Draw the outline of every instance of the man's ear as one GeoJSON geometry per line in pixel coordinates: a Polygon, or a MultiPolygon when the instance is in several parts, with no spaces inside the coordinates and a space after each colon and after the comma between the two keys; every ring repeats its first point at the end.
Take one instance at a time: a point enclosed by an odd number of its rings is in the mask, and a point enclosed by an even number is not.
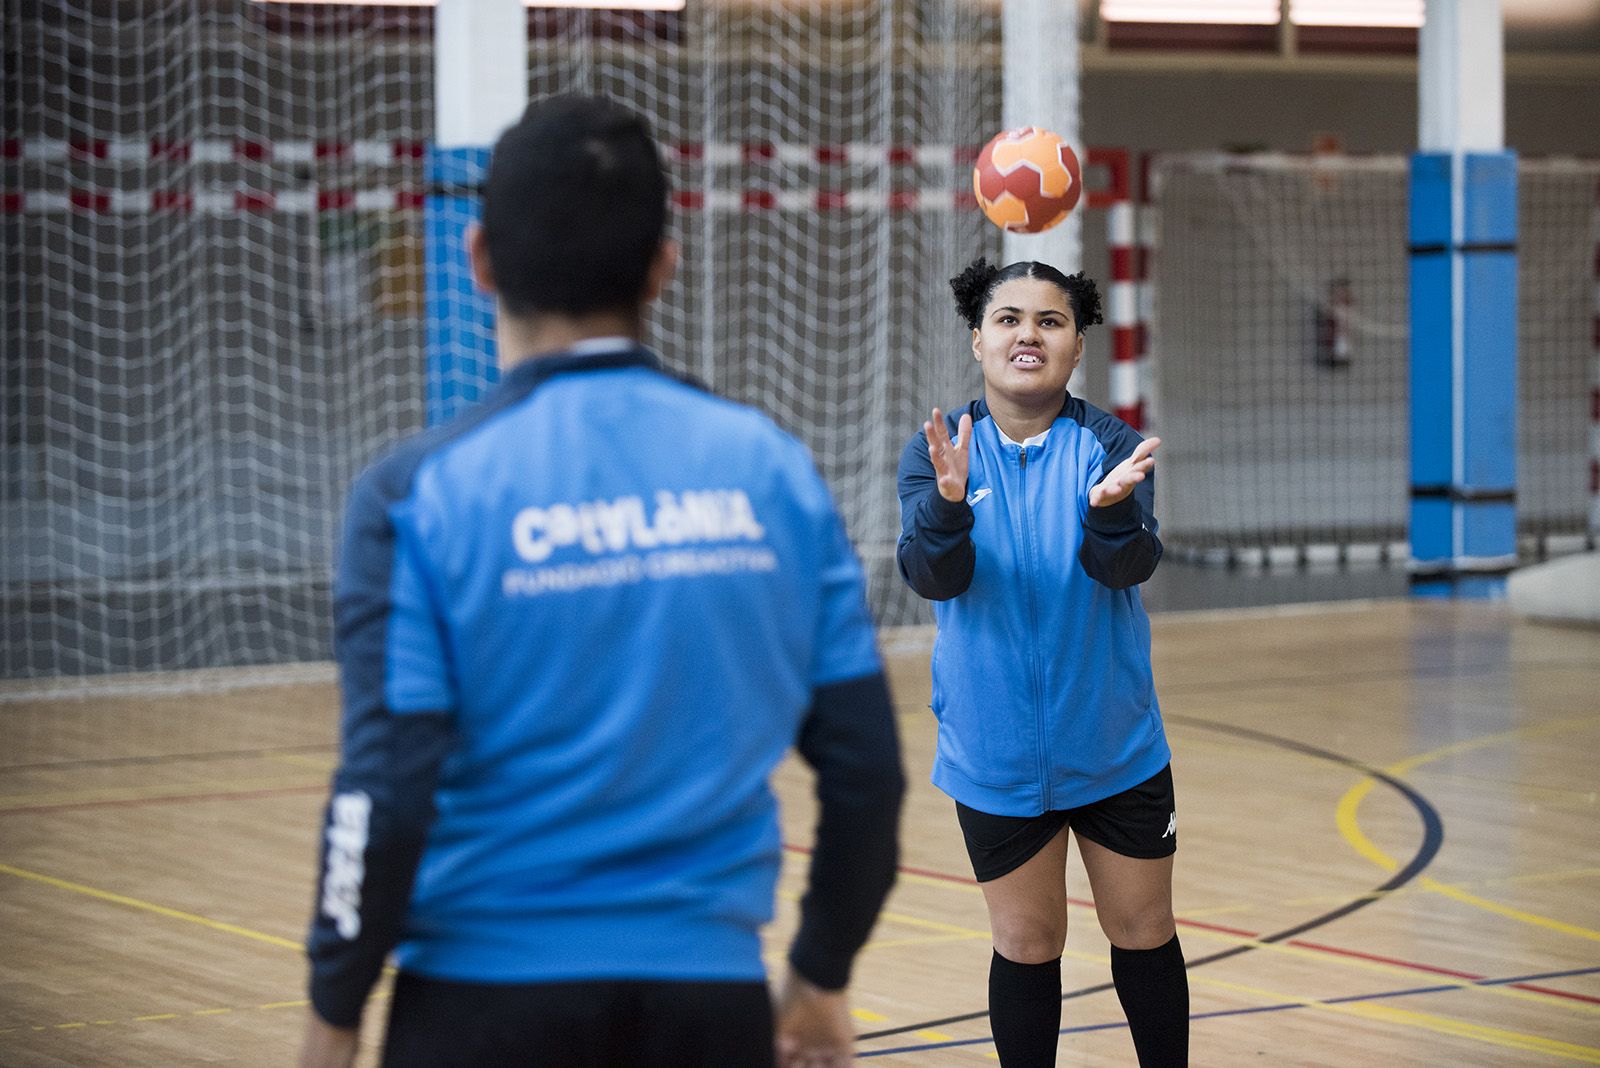
{"type": "Polygon", "coordinates": [[[981,363],[981,331],[977,328],[973,328],[972,333],[972,351],[975,360],[981,363]]]}
{"type": "Polygon", "coordinates": [[[498,292],[495,283],[484,230],[480,223],[475,222],[469,224],[465,232],[465,242],[472,277],[475,285],[479,291],[487,295],[494,295],[498,292]]]}
{"type": "Polygon", "coordinates": [[[660,298],[666,287],[675,275],[681,256],[681,246],[674,240],[666,239],[659,245],[648,270],[642,303],[648,304],[660,298]]]}

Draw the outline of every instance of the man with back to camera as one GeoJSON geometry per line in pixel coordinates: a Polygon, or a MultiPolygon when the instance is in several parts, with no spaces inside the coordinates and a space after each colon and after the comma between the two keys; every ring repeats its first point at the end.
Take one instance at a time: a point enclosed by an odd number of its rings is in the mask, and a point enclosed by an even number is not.
{"type": "Polygon", "coordinates": [[[475,281],[496,296],[501,381],[475,409],[404,443],[356,480],[348,507],[333,596],[342,694],[342,750],[325,819],[321,873],[309,941],[311,1005],[301,1064],[351,1064],[364,1004],[391,948],[398,968],[384,1053],[385,1065],[695,1066],[845,1065],[853,1040],[843,988],[894,877],[902,777],[892,709],[866,608],[862,573],[828,492],[805,449],[762,416],[674,377],[640,341],[644,313],[676,268],[677,246],[665,238],[667,179],[644,121],[605,99],[565,96],[536,103],[496,144],[483,191],[483,223],[466,237],[475,281]],[[782,842],[768,776],[792,743],[816,771],[820,812],[807,892],[775,1006],[766,989],[759,930],[770,917],[782,842]]]}

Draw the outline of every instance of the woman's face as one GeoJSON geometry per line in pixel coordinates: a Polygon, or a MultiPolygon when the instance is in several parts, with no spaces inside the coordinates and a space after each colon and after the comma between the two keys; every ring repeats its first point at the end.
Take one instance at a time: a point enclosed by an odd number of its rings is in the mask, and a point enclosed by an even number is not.
{"type": "Polygon", "coordinates": [[[986,390],[1021,403],[1062,397],[1071,374],[1081,360],[1083,343],[1067,293],[1049,281],[1025,276],[1002,283],[991,296],[978,329],[973,331],[973,352],[982,369],[986,390]]]}

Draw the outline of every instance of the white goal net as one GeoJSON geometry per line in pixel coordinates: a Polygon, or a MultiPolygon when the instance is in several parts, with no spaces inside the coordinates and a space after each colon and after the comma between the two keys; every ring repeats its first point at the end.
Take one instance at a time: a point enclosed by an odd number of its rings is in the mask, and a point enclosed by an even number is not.
{"type": "MultiPolygon", "coordinates": [[[[1153,169],[1160,223],[1153,268],[1156,429],[1164,439],[1158,506],[1168,547],[1176,553],[1219,562],[1405,556],[1409,493],[1407,161],[1401,157],[1159,156],[1153,169]]],[[[1594,311],[1595,215],[1600,163],[1524,160],[1519,167],[1519,293],[1501,311],[1518,322],[1518,530],[1526,552],[1538,555],[1592,544],[1587,527],[1594,311]]]]}
{"type": "MultiPolygon", "coordinates": [[[[0,340],[5,375],[0,476],[0,677],[37,679],[291,663],[329,656],[329,569],[346,487],[364,463],[425,421],[427,318],[423,297],[424,145],[433,132],[432,12],[425,8],[266,4],[237,0],[3,0],[4,136],[0,274],[7,309],[0,340]]],[[[758,405],[811,446],[836,493],[870,576],[874,613],[888,625],[930,618],[894,573],[899,449],[934,403],[949,407],[978,388],[945,281],[977,254],[998,255],[1000,234],[970,207],[970,155],[999,127],[999,12],[960,0],[872,1],[840,5],[690,4],[682,13],[531,12],[530,95],[605,91],[646,114],[669,151],[686,266],[650,325],[649,342],[723,394],[758,405]]],[[[1103,227],[1085,230],[1103,264],[1103,227]]]]}

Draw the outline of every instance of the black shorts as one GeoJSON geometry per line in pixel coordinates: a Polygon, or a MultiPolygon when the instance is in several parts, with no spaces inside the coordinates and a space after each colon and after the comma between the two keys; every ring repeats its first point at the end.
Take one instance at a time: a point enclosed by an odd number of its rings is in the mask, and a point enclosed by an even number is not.
{"type": "Polygon", "coordinates": [[[1077,808],[1048,811],[1032,818],[991,815],[956,802],[957,813],[975,876],[979,882],[991,881],[1016,869],[1042,849],[1066,825],[1077,834],[1121,855],[1138,859],[1156,859],[1173,855],[1176,849],[1175,800],[1170,764],[1148,780],[1118,794],[1077,808]]]}
{"type": "Polygon", "coordinates": [[[439,980],[402,972],[396,978],[382,1063],[387,1068],[477,1068],[489,1065],[511,1068],[720,1068],[731,1065],[771,1068],[775,1060],[772,1004],[764,981],[726,982],[616,980],[514,984],[475,983],[439,980]]]}

